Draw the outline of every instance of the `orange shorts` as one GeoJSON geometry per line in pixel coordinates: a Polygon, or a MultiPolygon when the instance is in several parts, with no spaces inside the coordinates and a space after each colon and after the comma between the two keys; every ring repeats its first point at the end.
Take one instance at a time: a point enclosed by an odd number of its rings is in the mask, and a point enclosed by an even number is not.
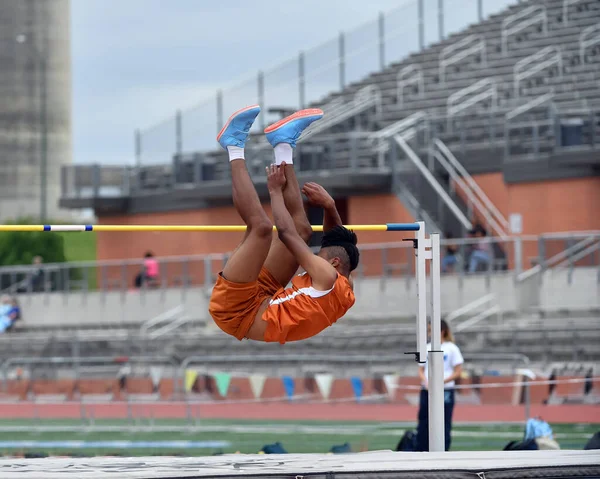
{"type": "Polygon", "coordinates": [[[220,272],[213,290],[209,305],[209,311],[217,326],[226,333],[235,337],[239,340],[243,340],[252,326],[258,310],[265,300],[273,297],[282,286],[278,283],[268,270],[263,267],[256,281],[249,283],[234,283],[224,278],[220,272]]]}

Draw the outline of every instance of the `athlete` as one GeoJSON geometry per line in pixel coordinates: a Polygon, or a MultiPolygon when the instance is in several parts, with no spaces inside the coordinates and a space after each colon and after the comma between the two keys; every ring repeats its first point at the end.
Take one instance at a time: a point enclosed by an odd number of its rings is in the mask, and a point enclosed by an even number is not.
{"type": "Polygon", "coordinates": [[[333,200],[319,184],[307,182],[301,190],[312,204],[324,207],[324,232],[320,252],[315,256],[307,244],[313,232],[305,212],[300,189],[293,166],[293,150],[300,135],[312,123],[322,118],[323,112],[318,109],[301,110],[266,128],[266,138],[274,148],[275,163],[267,168],[267,183],[277,235],[273,235],[273,225],[262,206],[245,164],[244,147],[251,127],[261,108],[256,105],[242,109],[231,116],[216,139],[228,153],[231,167],[233,202],[247,229],[241,243],[232,254],[216,281],[210,300],[209,311],[218,327],[239,340],[248,339],[259,341],[284,343],[306,339],[316,335],[342,317],[355,302],[350,275],[358,265],[359,255],[356,234],[343,226],[333,200]],[[299,266],[304,269],[304,273],[295,276],[299,266]],[[286,288],[291,279],[293,285],[286,288]]]}

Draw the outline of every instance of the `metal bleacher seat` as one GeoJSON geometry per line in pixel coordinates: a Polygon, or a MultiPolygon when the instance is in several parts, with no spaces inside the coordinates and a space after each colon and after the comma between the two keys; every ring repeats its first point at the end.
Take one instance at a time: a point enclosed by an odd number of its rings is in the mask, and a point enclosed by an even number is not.
{"type": "MultiPolygon", "coordinates": [[[[579,44],[581,31],[600,22],[600,9],[596,0],[583,0],[567,6],[567,22],[564,17],[564,4],[562,0],[531,0],[514,5],[504,11],[445,39],[408,58],[347,87],[343,91],[332,94],[318,104],[325,104],[333,99],[351,95],[367,86],[376,86],[382,96],[382,111],[371,125],[372,130],[382,129],[417,112],[425,110],[434,115],[447,115],[447,101],[451,95],[487,78],[492,79],[497,86],[498,100],[496,107],[497,131],[503,131],[504,114],[510,109],[551,91],[555,93],[554,103],[559,107],[574,102],[582,104],[600,97],[600,46],[591,46],[581,58],[579,44]],[[552,49],[560,52],[561,68],[555,65],[535,71],[515,87],[515,65],[522,60],[552,49]],[[507,36],[505,45],[501,34],[503,22],[511,17],[529,11],[544,13],[546,20],[545,30],[542,22],[533,24],[513,35],[507,36]],[[458,60],[443,68],[439,58],[449,50],[461,53],[458,60]],[[474,48],[469,39],[480,39],[484,48],[474,48]],[[462,42],[465,54],[459,52],[462,42]],[[403,83],[399,87],[399,78],[403,83]]],[[[481,125],[481,119],[476,115],[471,119],[461,119],[462,134],[473,144],[484,139],[486,133],[481,125]]],[[[371,166],[374,162],[372,149],[354,145],[357,164],[371,166]]],[[[350,156],[350,146],[344,147],[341,139],[336,145],[336,162],[342,162],[350,156]]],[[[457,134],[443,131],[443,124],[439,136],[450,146],[460,138],[457,134]]],[[[543,150],[545,138],[541,138],[543,150]]],[[[527,114],[535,115],[534,111],[527,114]]]]}

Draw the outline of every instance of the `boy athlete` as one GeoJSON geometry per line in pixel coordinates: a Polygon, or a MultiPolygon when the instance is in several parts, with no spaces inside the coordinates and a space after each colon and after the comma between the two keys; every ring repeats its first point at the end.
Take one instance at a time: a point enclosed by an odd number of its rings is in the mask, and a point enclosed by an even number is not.
{"type": "Polygon", "coordinates": [[[301,193],[293,166],[293,148],[304,129],[324,115],[319,109],[302,110],[268,127],[265,131],[267,140],[274,146],[275,164],[267,168],[267,181],[277,236],[273,236],[273,225],[262,206],[245,164],[244,147],[251,127],[261,108],[256,105],[240,110],[232,115],[216,139],[228,153],[231,167],[233,202],[247,229],[240,245],[236,248],[218,277],[210,299],[209,312],[220,329],[240,340],[245,338],[260,341],[282,343],[306,339],[317,334],[334,323],[348,311],[355,301],[349,274],[357,267],[359,259],[356,234],[343,227],[333,199],[316,183],[308,183],[301,189],[312,204],[324,207],[324,234],[320,251],[316,256],[307,245],[313,231],[304,210],[301,193]],[[306,271],[302,275],[294,276],[300,265],[306,271]],[[292,279],[292,288],[284,288],[292,279]]]}

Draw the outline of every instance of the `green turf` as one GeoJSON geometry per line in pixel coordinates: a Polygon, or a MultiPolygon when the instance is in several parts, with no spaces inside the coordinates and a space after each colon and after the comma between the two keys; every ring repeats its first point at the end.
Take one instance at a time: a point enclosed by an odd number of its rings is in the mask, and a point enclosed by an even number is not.
{"type": "MultiPolygon", "coordinates": [[[[64,242],[65,254],[67,261],[72,262],[96,261],[96,232],[61,232],[59,233],[63,238],[64,242]]],[[[83,279],[87,273],[88,288],[95,291],[97,284],[97,279],[96,268],[87,268],[87,272],[82,270],[78,272],[79,279],[83,279]]]]}
{"type": "MultiPolygon", "coordinates": [[[[133,423],[130,431],[97,431],[92,430],[70,431],[35,431],[35,424],[46,426],[77,426],[80,422],[55,420],[39,422],[17,420],[0,421],[0,441],[159,441],[228,441],[232,445],[224,450],[202,449],[126,449],[118,451],[114,449],[81,449],[76,452],[83,455],[106,454],[116,454],[129,456],[166,455],[177,454],[191,456],[210,454],[217,452],[229,453],[239,451],[243,453],[256,453],[266,444],[279,441],[289,453],[328,452],[331,446],[348,442],[354,451],[367,450],[394,449],[406,428],[415,428],[414,424],[296,421],[273,421],[269,422],[253,421],[204,420],[186,430],[176,431],[162,431],[157,428],[178,425],[193,426],[194,422],[171,420],[155,421],[156,430],[150,431],[135,430],[133,423]],[[19,430],[2,431],[7,425],[19,430]]],[[[452,451],[501,450],[509,441],[522,439],[523,426],[511,424],[459,425],[454,426],[452,451]]],[[[557,439],[563,449],[581,449],[594,432],[598,430],[598,425],[574,424],[552,426],[557,439]]],[[[124,421],[96,421],[96,426],[124,426],[124,421]]],[[[148,420],[137,424],[148,427],[148,420]]]]}
{"type": "Polygon", "coordinates": [[[63,237],[66,257],[68,261],[96,261],[96,232],[59,232],[58,234],[63,237]]]}

